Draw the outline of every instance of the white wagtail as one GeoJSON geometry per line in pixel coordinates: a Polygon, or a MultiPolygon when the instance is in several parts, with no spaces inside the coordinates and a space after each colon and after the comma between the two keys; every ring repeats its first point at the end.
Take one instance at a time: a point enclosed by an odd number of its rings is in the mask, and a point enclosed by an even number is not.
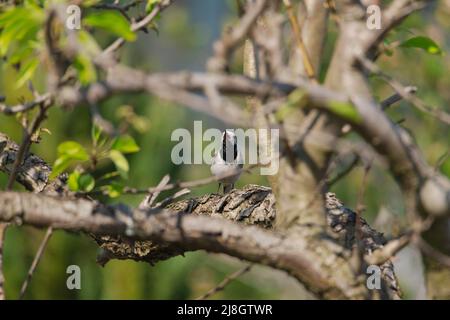
{"type": "Polygon", "coordinates": [[[212,174],[217,177],[227,176],[224,178],[219,178],[219,191],[222,184],[224,193],[227,193],[232,190],[241,173],[240,170],[243,166],[243,159],[237,143],[237,136],[230,130],[225,130],[222,135],[221,146],[220,148],[214,156],[212,161],[211,170],[212,174]],[[233,175],[228,175],[235,171],[240,171],[233,175]]]}

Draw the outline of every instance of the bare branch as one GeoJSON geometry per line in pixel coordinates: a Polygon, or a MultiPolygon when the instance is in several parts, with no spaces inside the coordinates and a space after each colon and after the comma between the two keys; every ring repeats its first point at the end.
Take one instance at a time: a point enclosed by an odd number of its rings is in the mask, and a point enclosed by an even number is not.
{"type": "Polygon", "coordinates": [[[195,299],[198,300],[204,300],[221,291],[229,284],[234,280],[236,279],[250,270],[253,264],[249,264],[244,267],[229,275],[219,284],[201,296],[195,299]]]}
{"type": "Polygon", "coordinates": [[[302,37],[302,33],[297,18],[295,14],[290,0],[283,0],[285,6],[287,10],[289,19],[294,36],[296,42],[300,52],[303,61],[303,65],[306,71],[306,73],[310,79],[317,82],[315,74],[315,70],[311,62],[307,48],[304,43],[302,37]]]}
{"type": "Polygon", "coordinates": [[[28,287],[32,277],[41,259],[47,245],[53,233],[53,229],[52,227],[48,227],[44,237],[37,251],[29,270],[27,274],[27,276],[22,285],[20,292],[19,299],[23,299],[28,287]]]}
{"type": "Polygon", "coordinates": [[[410,102],[420,110],[432,116],[436,119],[450,125],[450,115],[441,109],[429,106],[419,98],[414,95],[415,90],[410,87],[405,87],[399,82],[388,75],[384,72],[375,64],[369,60],[364,58],[360,58],[359,61],[363,66],[372,72],[378,75],[390,85],[401,97],[410,102]]]}
{"type": "Polygon", "coordinates": [[[164,187],[168,184],[170,180],[170,176],[169,175],[165,175],[161,180],[157,186],[155,191],[149,193],[145,198],[139,205],[139,209],[143,210],[151,208],[154,202],[164,187]]]}
{"type": "Polygon", "coordinates": [[[82,199],[67,200],[41,195],[6,192],[0,194],[0,220],[10,222],[14,221],[39,227],[50,226],[56,229],[87,232],[99,235],[116,235],[171,244],[183,250],[204,250],[224,253],[253,262],[262,263],[286,271],[304,283],[314,292],[324,297],[361,298],[365,296],[365,288],[362,284],[349,279],[343,275],[350,271],[343,267],[336,270],[336,261],[332,261],[330,249],[322,243],[320,253],[313,248],[317,247],[311,244],[318,240],[300,237],[296,234],[283,236],[254,226],[243,226],[218,218],[181,214],[166,210],[152,210],[148,211],[134,210],[121,206],[113,207],[82,199]],[[319,257],[325,253],[330,261],[326,263],[319,257]],[[326,271],[329,267],[333,267],[333,272],[326,271]]]}
{"type": "Polygon", "coordinates": [[[0,112],[2,112],[7,115],[10,115],[22,112],[25,112],[30,110],[37,106],[41,105],[43,103],[48,103],[48,102],[51,98],[51,93],[47,93],[43,95],[38,97],[34,100],[23,104],[19,104],[14,106],[7,106],[3,104],[0,104],[0,112]]]}
{"type": "Polygon", "coordinates": [[[422,252],[424,253],[444,266],[450,268],[450,256],[448,256],[440,252],[434,248],[424,240],[420,237],[417,239],[417,243],[422,252]]]}
{"type": "MultiPolygon", "coordinates": [[[[165,0],[157,2],[152,11],[145,17],[137,23],[132,24],[131,29],[134,32],[138,31],[145,27],[161,12],[166,8],[172,4],[172,0],[165,0]]],[[[103,51],[101,55],[101,58],[108,55],[112,53],[121,47],[125,42],[125,38],[120,38],[116,40],[103,51]]]]}
{"type": "MultiPolygon", "coordinates": [[[[403,99],[402,95],[398,93],[395,93],[381,102],[380,105],[384,111],[385,110],[387,109],[391,106],[397,102],[403,99]]],[[[413,86],[408,86],[403,89],[405,90],[407,94],[415,94],[417,91],[417,87],[413,86]]]]}
{"type": "Polygon", "coordinates": [[[219,73],[225,71],[229,63],[229,58],[238,45],[242,44],[259,16],[263,13],[269,1],[267,0],[257,0],[254,4],[248,3],[245,14],[242,16],[237,25],[232,28],[231,31],[223,35],[222,39],[214,43],[214,56],[207,62],[208,70],[219,73]]]}

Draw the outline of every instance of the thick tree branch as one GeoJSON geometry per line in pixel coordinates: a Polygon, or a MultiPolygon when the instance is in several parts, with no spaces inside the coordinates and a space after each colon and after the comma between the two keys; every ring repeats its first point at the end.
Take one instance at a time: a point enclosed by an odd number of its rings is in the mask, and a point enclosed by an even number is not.
{"type": "MultiPolygon", "coordinates": [[[[294,233],[282,235],[253,226],[244,226],[227,221],[221,218],[207,217],[166,210],[151,210],[147,211],[133,210],[124,206],[105,206],[95,202],[81,199],[67,200],[48,196],[9,192],[0,193],[0,219],[4,221],[29,224],[39,227],[51,226],[56,229],[75,231],[81,231],[98,235],[115,235],[127,238],[135,238],[173,245],[183,251],[204,249],[210,252],[224,253],[253,262],[265,264],[286,271],[304,283],[314,292],[327,298],[363,298],[368,294],[362,285],[354,281],[343,264],[336,269],[335,261],[324,262],[321,256],[325,253],[330,261],[340,258],[331,259],[331,247],[321,245],[320,251],[314,246],[318,239],[305,239],[294,233]]],[[[336,213],[337,207],[334,207],[334,228],[339,228],[345,220],[339,221],[343,217],[336,213]]]]}

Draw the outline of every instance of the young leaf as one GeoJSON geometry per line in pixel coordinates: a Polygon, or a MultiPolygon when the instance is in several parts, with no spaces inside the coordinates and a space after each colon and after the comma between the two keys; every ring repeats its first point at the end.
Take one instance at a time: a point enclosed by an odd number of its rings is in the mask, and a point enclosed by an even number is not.
{"type": "Polygon", "coordinates": [[[62,156],[57,158],[53,166],[51,175],[50,176],[51,180],[52,179],[56,177],[60,174],[71,164],[72,161],[73,160],[64,155],[62,156]]]}
{"type": "MultiPolygon", "coordinates": [[[[18,44],[13,50],[22,50],[23,46],[26,46],[29,41],[35,39],[39,30],[40,30],[45,17],[44,11],[38,6],[32,3],[25,3],[25,7],[16,7],[7,11],[0,13],[0,29],[2,29],[0,35],[0,55],[4,56],[8,51],[14,41],[18,44]]],[[[10,53],[14,55],[14,52],[10,53]]]]}
{"type": "Polygon", "coordinates": [[[98,44],[94,38],[91,34],[83,30],[79,30],[77,33],[79,42],[83,45],[83,48],[88,55],[91,56],[95,56],[99,54],[101,50],[100,46],[98,44]]]}
{"type": "Polygon", "coordinates": [[[33,47],[30,45],[23,45],[25,46],[21,46],[10,55],[8,59],[8,63],[12,65],[18,64],[19,62],[23,61],[33,53],[33,47]]]}
{"type": "Polygon", "coordinates": [[[94,146],[96,146],[100,138],[102,132],[100,127],[94,124],[93,123],[91,130],[91,139],[94,146]]]}
{"type": "Polygon", "coordinates": [[[95,181],[93,177],[89,174],[82,174],[77,170],[76,170],[70,174],[68,180],[68,185],[70,190],[76,192],[76,191],[80,191],[89,192],[93,190],[95,186],[95,181]]]}
{"type": "Polygon", "coordinates": [[[82,174],[78,179],[78,184],[80,189],[86,192],[89,192],[93,190],[95,186],[95,181],[91,174],[82,174]]]}
{"type": "Polygon", "coordinates": [[[79,191],[80,187],[78,181],[80,177],[80,172],[76,170],[70,174],[68,180],[68,184],[69,190],[74,191],[74,192],[79,191]]]}
{"type": "Polygon", "coordinates": [[[109,172],[101,176],[97,179],[97,181],[104,180],[108,180],[116,177],[120,175],[119,172],[115,171],[111,171],[113,172],[109,172]]]}
{"type": "Polygon", "coordinates": [[[133,138],[129,135],[124,135],[116,138],[113,142],[111,149],[119,151],[124,154],[138,152],[140,149],[133,138]]]}
{"type": "Polygon", "coordinates": [[[61,157],[65,157],[69,159],[76,160],[85,161],[89,159],[89,156],[87,152],[83,146],[77,142],[73,141],[67,141],[60,144],[57,149],[58,153],[61,157]]]}
{"type": "Polygon", "coordinates": [[[88,84],[95,81],[97,78],[96,70],[91,60],[87,55],[83,54],[78,54],[75,58],[73,64],[78,73],[80,82],[84,85],[88,84]]]}
{"type": "Polygon", "coordinates": [[[109,185],[105,186],[107,192],[110,198],[116,198],[118,197],[122,194],[124,187],[123,185],[117,182],[112,182],[111,185],[109,185]]]}
{"type": "Polygon", "coordinates": [[[442,54],[442,51],[438,45],[431,39],[427,37],[421,36],[417,36],[412,38],[411,38],[403,42],[400,46],[406,48],[420,48],[431,54],[435,54],[437,55],[442,54]]]}
{"type": "Polygon", "coordinates": [[[84,24],[92,27],[96,27],[104,29],[113,33],[123,38],[128,41],[134,41],[136,38],[136,34],[131,30],[130,25],[126,18],[123,15],[116,11],[101,11],[99,12],[91,13],[83,19],[84,24]]]}
{"type": "Polygon", "coordinates": [[[16,84],[16,88],[20,88],[21,87],[29,80],[30,80],[33,75],[39,64],[39,60],[36,58],[34,58],[30,60],[20,68],[19,76],[17,81],[16,84]]]}
{"type": "Polygon", "coordinates": [[[161,0],[147,0],[147,3],[145,9],[147,14],[148,13],[149,13],[154,9],[155,5],[161,2],[161,0]]]}
{"type": "Polygon", "coordinates": [[[127,160],[121,152],[116,150],[110,150],[109,154],[109,158],[112,160],[120,174],[124,179],[128,178],[129,165],[127,160]]]}

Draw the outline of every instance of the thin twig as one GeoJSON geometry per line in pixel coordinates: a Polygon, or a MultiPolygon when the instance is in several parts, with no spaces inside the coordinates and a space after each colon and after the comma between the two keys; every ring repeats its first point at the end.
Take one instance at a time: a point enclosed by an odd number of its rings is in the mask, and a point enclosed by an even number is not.
{"type": "Polygon", "coordinates": [[[149,193],[145,198],[139,205],[139,209],[145,210],[146,209],[151,208],[154,202],[160,193],[160,189],[164,188],[169,182],[170,180],[170,174],[169,176],[168,174],[163,177],[159,183],[156,188],[157,190],[153,192],[149,192],[149,193]]]}
{"type": "Polygon", "coordinates": [[[228,276],[220,283],[215,287],[210,290],[201,296],[195,299],[198,300],[204,300],[217,293],[221,291],[229,284],[234,280],[247,272],[251,269],[253,265],[249,264],[247,265],[241,269],[233,273],[228,276]]]}
{"type": "Polygon", "coordinates": [[[184,189],[178,191],[174,194],[170,196],[155,204],[154,207],[159,208],[164,208],[176,199],[190,193],[192,191],[184,187],[184,189]]]}
{"type": "Polygon", "coordinates": [[[22,163],[24,157],[28,152],[31,142],[32,137],[38,129],[42,121],[45,119],[48,106],[43,106],[41,103],[41,107],[37,116],[33,121],[31,126],[29,129],[25,128],[23,137],[22,142],[17,153],[15,161],[12,168],[6,188],[7,191],[12,189],[19,168],[22,163]]]}
{"type": "Polygon", "coordinates": [[[133,7],[138,5],[144,1],[142,0],[138,0],[140,1],[133,1],[127,4],[123,5],[106,3],[107,4],[97,4],[93,6],[92,7],[96,9],[101,9],[114,10],[119,11],[128,21],[132,21],[128,15],[127,11],[133,7]]]}
{"type": "Polygon", "coordinates": [[[435,167],[434,167],[436,172],[440,170],[441,166],[445,163],[450,156],[450,149],[449,149],[441,156],[440,156],[435,165],[435,167]]]}
{"type": "MultiPolygon", "coordinates": [[[[169,0],[157,4],[148,15],[139,21],[139,22],[132,24],[131,29],[131,31],[135,32],[138,31],[146,26],[161,12],[173,2],[169,0]]],[[[110,54],[118,49],[125,43],[125,39],[123,38],[118,38],[109,46],[102,52],[102,55],[106,55],[110,54]]]]}
{"type": "MultiPolygon", "coordinates": [[[[428,245],[425,241],[421,240],[421,234],[429,229],[434,222],[434,218],[430,217],[423,220],[419,219],[415,220],[412,225],[410,229],[405,232],[399,237],[388,242],[380,249],[375,251],[370,255],[366,256],[365,259],[368,264],[374,264],[378,265],[382,264],[393,257],[397,253],[411,242],[416,244],[422,249],[421,245],[423,244],[424,246],[428,245]]],[[[434,249],[430,246],[432,250],[436,250],[434,249]]]]}
{"type": "Polygon", "coordinates": [[[402,249],[409,244],[413,233],[410,232],[396,239],[389,241],[385,246],[378,250],[375,250],[372,254],[365,257],[365,261],[371,265],[381,265],[394,256],[402,249]]]}
{"type": "Polygon", "coordinates": [[[417,243],[421,251],[426,255],[435,260],[439,263],[446,267],[450,268],[450,256],[444,254],[434,248],[424,240],[420,237],[417,239],[417,243]]]}
{"type": "Polygon", "coordinates": [[[290,0],[283,0],[285,7],[286,7],[291,27],[294,33],[295,40],[300,51],[305,69],[306,72],[309,78],[315,82],[317,82],[316,79],[313,64],[312,66],[311,60],[309,56],[308,51],[302,39],[301,29],[295,14],[290,0]]]}
{"type": "Polygon", "coordinates": [[[442,110],[428,105],[422,100],[407,90],[405,86],[384,72],[374,63],[368,59],[359,56],[358,60],[362,66],[366,68],[371,72],[378,75],[382,79],[392,87],[401,97],[410,102],[419,110],[426,113],[443,122],[443,123],[450,124],[450,114],[449,114],[442,110]]]}
{"type": "MultiPolygon", "coordinates": [[[[394,94],[387,98],[381,102],[380,103],[381,108],[384,110],[385,110],[390,107],[390,106],[403,99],[402,95],[401,95],[398,93],[394,93],[394,94]]],[[[408,86],[404,88],[406,93],[411,94],[415,94],[417,91],[417,87],[413,86],[408,86]]]]}
{"type": "Polygon", "coordinates": [[[27,274],[27,276],[22,285],[19,297],[19,299],[23,299],[32,277],[41,259],[47,245],[53,233],[53,229],[52,227],[48,227],[45,235],[37,251],[29,270],[27,274]]]}
{"type": "MultiPolygon", "coordinates": [[[[124,188],[123,193],[130,194],[140,194],[144,193],[153,194],[178,188],[182,188],[189,189],[206,185],[227,178],[231,177],[243,172],[248,172],[253,169],[260,166],[260,164],[249,165],[246,169],[236,169],[230,170],[223,174],[200,179],[191,181],[177,182],[164,185],[160,187],[154,187],[146,189],[124,188]]],[[[85,193],[81,192],[76,195],[84,195],[103,194],[107,195],[107,191],[99,190],[85,193]]]]}
{"type": "Polygon", "coordinates": [[[102,116],[98,107],[96,104],[90,104],[89,107],[91,115],[92,123],[92,125],[97,125],[104,132],[109,136],[114,137],[112,136],[116,135],[117,131],[113,124],[102,116]]]}
{"type": "Polygon", "coordinates": [[[329,188],[332,186],[348,174],[358,163],[360,159],[360,156],[356,154],[355,154],[354,158],[348,166],[338,173],[337,172],[336,176],[327,180],[327,184],[329,188]]]}
{"type": "Polygon", "coordinates": [[[234,51],[239,45],[245,41],[247,36],[251,31],[259,17],[260,17],[266,8],[269,1],[267,0],[258,0],[248,5],[244,15],[239,20],[237,24],[228,32],[223,35],[222,38],[214,43],[214,55],[207,61],[207,69],[216,73],[224,72],[229,66],[229,60],[234,51]]]}
{"type": "Polygon", "coordinates": [[[0,104],[0,112],[1,112],[7,115],[11,115],[22,112],[26,112],[43,103],[46,102],[52,98],[52,95],[49,93],[47,93],[35,98],[35,100],[25,103],[13,106],[9,106],[2,104],[0,104]]]}

